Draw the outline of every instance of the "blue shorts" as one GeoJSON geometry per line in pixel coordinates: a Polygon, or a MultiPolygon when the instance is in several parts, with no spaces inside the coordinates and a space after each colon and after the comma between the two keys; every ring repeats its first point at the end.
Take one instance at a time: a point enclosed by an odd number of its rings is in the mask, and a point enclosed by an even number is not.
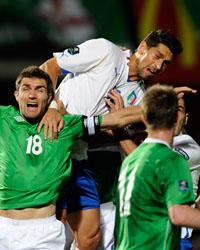
{"type": "Polygon", "coordinates": [[[180,250],[192,250],[192,244],[190,240],[191,239],[186,238],[182,238],[184,239],[181,239],[181,246],[180,250]]]}
{"type": "Polygon", "coordinates": [[[72,171],[70,179],[67,183],[63,188],[59,197],[57,204],[58,208],[67,208],[67,212],[70,213],[82,210],[86,210],[90,209],[99,208],[100,206],[100,202],[97,190],[95,181],[92,176],[91,172],[88,168],[88,161],[84,160],[81,161],[73,160],[72,169],[72,171]]]}

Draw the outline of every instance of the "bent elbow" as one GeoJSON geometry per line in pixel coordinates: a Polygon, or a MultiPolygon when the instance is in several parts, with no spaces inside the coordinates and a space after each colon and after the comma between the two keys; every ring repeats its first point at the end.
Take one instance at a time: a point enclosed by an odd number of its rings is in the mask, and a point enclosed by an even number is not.
{"type": "Polygon", "coordinates": [[[180,227],[184,225],[183,220],[184,219],[180,218],[182,217],[177,214],[172,214],[174,215],[170,216],[170,219],[172,223],[173,224],[177,226],[181,226],[180,227]]]}
{"type": "Polygon", "coordinates": [[[169,211],[170,219],[172,223],[173,224],[177,226],[184,226],[185,224],[185,216],[183,212],[183,206],[179,205],[175,205],[175,206],[170,207],[169,211]]]}

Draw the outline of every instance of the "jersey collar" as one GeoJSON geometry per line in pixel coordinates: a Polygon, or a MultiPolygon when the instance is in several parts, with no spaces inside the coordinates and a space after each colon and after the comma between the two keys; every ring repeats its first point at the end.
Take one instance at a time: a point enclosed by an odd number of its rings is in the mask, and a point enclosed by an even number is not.
{"type": "Polygon", "coordinates": [[[150,138],[146,138],[144,141],[144,143],[160,143],[165,145],[170,148],[171,148],[169,144],[163,140],[159,139],[150,138]]]}

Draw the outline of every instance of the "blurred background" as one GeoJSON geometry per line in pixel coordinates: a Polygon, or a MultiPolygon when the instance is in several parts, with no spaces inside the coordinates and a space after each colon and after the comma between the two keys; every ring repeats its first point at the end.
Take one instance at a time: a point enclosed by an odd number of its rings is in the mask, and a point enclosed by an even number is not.
{"type": "MultiPolygon", "coordinates": [[[[169,30],[181,40],[185,51],[179,57],[162,76],[155,80],[176,86],[181,85],[185,85],[193,87],[200,91],[200,15],[200,1],[196,0],[103,0],[17,0],[0,0],[0,105],[14,104],[14,99],[13,95],[15,78],[24,67],[34,64],[39,65],[52,56],[52,53],[80,43],[91,38],[103,37],[108,39],[115,43],[128,47],[134,50],[137,46],[140,40],[146,36],[149,32],[155,29],[160,28],[169,30]]],[[[200,105],[200,92],[192,96],[191,95],[187,104],[190,115],[187,131],[200,143],[200,123],[198,118],[200,105]]]]}

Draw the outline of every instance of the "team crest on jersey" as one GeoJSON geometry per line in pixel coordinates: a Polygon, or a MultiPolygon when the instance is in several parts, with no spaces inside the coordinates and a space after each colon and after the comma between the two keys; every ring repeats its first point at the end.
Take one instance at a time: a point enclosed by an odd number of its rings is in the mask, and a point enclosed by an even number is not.
{"type": "Polygon", "coordinates": [[[129,105],[133,105],[135,103],[136,99],[137,95],[136,97],[135,91],[133,91],[128,95],[127,100],[127,101],[129,105]]]}
{"type": "Polygon", "coordinates": [[[190,158],[188,154],[181,148],[179,147],[175,147],[174,150],[181,155],[187,160],[191,159],[190,158]]]}
{"type": "Polygon", "coordinates": [[[74,55],[79,53],[79,47],[75,46],[75,47],[68,48],[67,51],[69,54],[74,55]]]}
{"type": "Polygon", "coordinates": [[[14,119],[18,122],[24,122],[26,120],[21,116],[15,116],[14,119]]]}
{"type": "Polygon", "coordinates": [[[179,181],[179,189],[182,191],[187,191],[188,189],[188,182],[183,180],[179,181]]]}

